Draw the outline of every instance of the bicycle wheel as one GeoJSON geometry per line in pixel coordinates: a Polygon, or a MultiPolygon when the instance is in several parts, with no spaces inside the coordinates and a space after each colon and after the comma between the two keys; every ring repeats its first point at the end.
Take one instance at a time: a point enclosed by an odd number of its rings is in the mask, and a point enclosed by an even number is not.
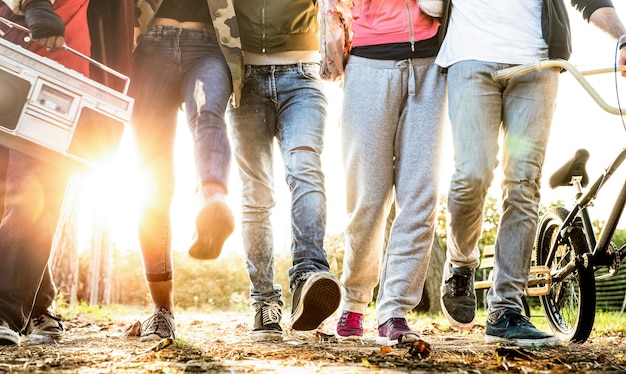
{"type": "MultiPolygon", "coordinates": [[[[592,269],[579,268],[560,282],[553,282],[548,294],[540,297],[542,307],[550,327],[556,336],[563,341],[582,343],[588,338],[594,323],[596,302],[594,273],[592,269]]],[[[560,207],[553,207],[541,218],[538,228],[536,242],[536,259],[538,265],[545,265],[553,272],[560,269],[576,256],[588,252],[587,244],[581,227],[572,227],[568,235],[557,242],[559,236],[558,234],[569,211],[560,207]]]]}

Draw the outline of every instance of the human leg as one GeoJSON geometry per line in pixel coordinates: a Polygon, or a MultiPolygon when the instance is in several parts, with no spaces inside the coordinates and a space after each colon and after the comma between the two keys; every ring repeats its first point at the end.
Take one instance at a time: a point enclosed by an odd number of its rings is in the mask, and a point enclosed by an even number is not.
{"type": "Polygon", "coordinates": [[[327,101],[323,91],[323,86],[319,73],[319,64],[274,65],[273,73],[275,88],[275,99],[278,107],[277,128],[277,138],[284,162],[286,178],[291,194],[291,253],[293,266],[289,269],[290,290],[293,295],[291,324],[293,328],[299,330],[312,330],[336,310],[339,302],[340,292],[337,280],[331,273],[323,243],[326,229],[326,196],[320,156],[323,150],[323,143],[327,101]]]}
{"type": "Polygon", "coordinates": [[[161,325],[160,320],[168,320],[160,309],[165,309],[170,313],[174,312],[173,291],[173,273],[170,243],[170,206],[173,194],[173,146],[180,101],[180,83],[182,79],[179,67],[178,41],[181,29],[158,26],[150,28],[134,51],[132,80],[128,94],[135,98],[133,114],[133,126],[143,186],[139,222],[139,237],[146,279],[155,311],[154,316],[146,322],[157,320],[158,323],[146,324],[146,336],[150,336],[161,325]],[[154,329],[147,325],[155,325],[154,329]]]}
{"type": "MultiPolygon", "coordinates": [[[[64,327],[60,318],[56,315],[55,302],[57,291],[49,264],[44,270],[41,282],[39,286],[30,316],[28,325],[24,331],[27,334],[34,334],[57,338],[61,337],[64,333],[64,327]]],[[[42,178],[47,181],[46,190],[46,210],[50,213],[53,218],[54,222],[58,223],[59,218],[65,197],[65,192],[70,178],[69,171],[67,170],[50,165],[43,170],[45,174],[42,178]]],[[[52,249],[52,236],[51,238],[51,251],[52,249]]]]}
{"type": "Polygon", "coordinates": [[[473,287],[474,269],[479,265],[479,253],[477,245],[481,233],[483,218],[483,210],[487,191],[493,180],[494,170],[497,166],[498,142],[501,125],[501,87],[493,81],[490,74],[498,65],[477,61],[462,61],[448,68],[448,93],[452,138],[455,151],[455,171],[452,178],[448,195],[448,209],[449,213],[447,243],[448,249],[442,284],[441,298],[442,310],[452,326],[461,329],[467,329],[473,326],[476,310],[476,295],[473,287]]]}
{"type": "MultiPolygon", "coordinates": [[[[0,251],[2,258],[0,265],[0,318],[8,328],[17,333],[24,330],[33,310],[33,305],[45,273],[50,252],[59,211],[58,205],[52,204],[57,200],[54,195],[59,192],[62,197],[67,179],[62,171],[49,164],[15,151],[10,151],[7,173],[4,215],[0,224],[0,251]]],[[[54,300],[54,288],[49,277],[48,279],[52,292],[48,299],[54,300]]]]}
{"type": "Polygon", "coordinates": [[[230,71],[219,47],[215,33],[208,30],[189,30],[189,35],[181,41],[183,70],[184,75],[182,87],[188,124],[193,138],[195,163],[198,176],[198,190],[201,200],[201,206],[196,220],[197,234],[189,252],[192,257],[203,259],[213,259],[219,256],[224,242],[234,230],[234,217],[225,201],[230,165],[231,150],[226,128],[225,117],[226,108],[232,89],[230,71]]]}
{"type": "Polygon", "coordinates": [[[341,281],[342,293],[341,310],[361,314],[365,313],[368,303],[372,301],[374,287],[378,284],[381,257],[384,241],[384,225],[392,200],[394,176],[393,170],[394,146],[393,140],[397,131],[402,93],[400,70],[393,61],[374,60],[351,56],[347,65],[341,123],[342,146],[346,191],[347,224],[345,230],[345,248],[341,281]],[[391,85],[387,90],[380,89],[372,90],[370,87],[385,87],[391,85]],[[385,82],[384,86],[379,82],[385,82]]]}
{"type": "MultiPolygon", "coordinates": [[[[390,230],[386,253],[384,257],[376,306],[379,326],[389,326],[389,321],[402,318],[418,304],[421,299],[427,272],[431,249],[435,233],[435,223],[439,192],[439,167],[443,142],[445,94],[446,85],[445,77],[441,75],[440,68],[429,58],[402,61],[402,83],[403,104],[394,140],[394,177],[396,209],[397,213],[390,230]]],[[[406,342],[411,339],[416,339],[417,335],[408,330],[391,339],[406,342]]]]}
{"type": "Polygon", "coordinates": [[[49,266],[46,266],[39,289],[38,290],[29,321],[28,325],[25,330],[25,334],[33,334],[57,338],[63,335],[64,331],[64,327],[60,318],[56,315],[55,306],[56,288],[53,282],[52,275],[49,266]]]}
{"type": "Polygon", "coordinates": [[[529,272],[529,267],[538,218],[539,192],[542,167],[548,140],[558,84],[558,72],[555,68],[540,72],[526,75],[509,81],[503,93],[503,124],[504,128],[502,165],[504,173],[502,215],[500,220],[495,249],[494,282],[487,295],[489,309],[486,339],[514,339],[516,343],[524,345],[550,343],[555,341],[554,337],[537,330],[531,323],[517,323],[517,328],[498,329],[497,324],[502,318],[516,322],[523,311],[522,299],[529,272]]]}
{"type": "Polygon", "coordinates": [[[280,327],[282,300],[282,291],[280,285],[274,283],[274,247],[271,214],[275,204],[273,170],[273,145],[276,128],[276,115],[267,82],[271,81],[271,69],[257,66],[246,66],[240,106],[236,108],[229,108],[231,139],[241,181],[242,209],[241,227],[246,268],[250,279],[250,295],[253,308],[257,315],[251,336],[258,340],[282,340],[282,331],[280,327]]]}

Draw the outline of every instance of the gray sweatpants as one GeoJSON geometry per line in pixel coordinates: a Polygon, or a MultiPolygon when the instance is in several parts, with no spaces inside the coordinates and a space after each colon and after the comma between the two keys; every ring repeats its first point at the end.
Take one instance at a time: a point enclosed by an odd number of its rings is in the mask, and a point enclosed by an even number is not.
{"type": "Polygon", "coordinates": [[[416,306],[421,299],[435,230],[435,222],[439,191],[438,177],[444,130],[444,112],[446,105],[446,79],[432,58],[404,60],[376,60],[351,56],[346,68],[342,121],[342,141],[345,172],[348,221],[345,232],[346,244],[341,284],[343,293],[342,309],[363,314],[372,297],[374,288],[380,280],[377,302],[377,317],[379,326],[390,318],[402,317],[416,306]],[[395,197],[396,218],[392,226],[386,252],[383,247],[385,221],[395,197]]]}

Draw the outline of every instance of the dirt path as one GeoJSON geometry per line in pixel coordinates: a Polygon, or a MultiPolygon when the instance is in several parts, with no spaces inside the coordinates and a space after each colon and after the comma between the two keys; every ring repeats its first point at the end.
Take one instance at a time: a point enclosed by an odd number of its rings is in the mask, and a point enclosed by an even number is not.
{"type": "MultiPolygon", "coordinates": [[[[199,314],[184,313],[177,316],[179,339],[165,347],[157,347],[156,343],[142,343],[135,337],[124,337],[123,332],[139,320],[131,316],[115,322],[96,323],[83,316],[65,322],[68,332],[59,342],[47,342],[34,339],[25,340],[20,347],[0,347],[0,373],[50,372],[55,373],[172,373],[195,372],[238,373],[358,373],[455,372],[487,373],[505,371],[517,373],[540,372],[565,373],[577,372],[602,373],[626,372],[626,338],[619,336],[598,337],[582,345],[571,345],[536,351],[487,345],[482,340],[483,328],[477,327],[470,333],[460,334],[433,324],[418,328],[423,331],[423,338],[431,344],[432,352],[425,358],[411,354],[407,348],[393,350],[385,355],[374,342],[375,334],[373,327],[366,327],[367,338],[362,341],[338,342],[321,331],[304,333],[287,331],[284,343],[253,343],[246,336],[252,315],[231,313],[199,314]]],[[[337,320],[330,319],[321,330],[331,331],[337,320]]]]}

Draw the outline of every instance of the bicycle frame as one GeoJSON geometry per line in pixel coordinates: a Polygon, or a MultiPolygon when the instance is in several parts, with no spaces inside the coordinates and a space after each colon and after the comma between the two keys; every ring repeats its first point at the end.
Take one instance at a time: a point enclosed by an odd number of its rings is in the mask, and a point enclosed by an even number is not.
{"type": "MultiPolygon", "coordinates": [[[[529,290],[533,291],[535,296],[539,296],[544,313],[550,327],[561,340],[582,343],[590,336],[595,318],[596,298],[595,280],[612,276],[618,272],[621,259],[626,253],[626,245],[618,250],[611,240],[614,234],[626,204],[626,179],[624,182],[610,212],[605,226],[597,239],[590,216],[590,208],[605,184],[623,164],[626,159],[626,148],[624,148],[587,190],[587,179],[586,164],[589,154],[586,150],[580,150],[550,177],[550,187],[573,185],[576,191],[575,202],[569,210],[564,207],[550,207],[539,220],[533,250],[537,266],[531,266],[526,293],[530,296],[529,290]],[[596,271],[605,266],[609,269],[606,275],[596,276],[596,271]],[[533,279],[533,267],[543,267],[547,271],[536,273],[533,279]]],[[[545,68],[558,68],[568,70],[603,110],[609,113],[621,115],[622,109],[608,105],[582,75],[624,71],[626,67],[581,72],[565,60],[548,60],[497,71],[492,74],[494,81],[508,79],[524,74],[539,71],[545,68]]]]}
{"type": "MultiPolygon", "coordinates": [[[[622,164],[626,157],[626,148],[624,148],[610,165],[583,194],[579,179],[573,183],[577,189],[577,200],[563,224],[564,229],[576,225],[575,220],[580,217],[588,246],[589,253],[576,257],[561,269],[552,275],[553,281],[558,282],[563,280],[579,266],[586,268],[592,267],[595,271],[598,267],[607,266],[615,270],[609,276],[616,274],[619,262],[626,250],[626,245],[620,248],[618,252],[612,253],[610,249],[612,239],[626,204],[626,179],[615,201],[600,235],[597,241],[588,208],[597,196],[599,191],[622,164]]],[[[561,230],[558,242],[568,233],[561,230]]]]}

